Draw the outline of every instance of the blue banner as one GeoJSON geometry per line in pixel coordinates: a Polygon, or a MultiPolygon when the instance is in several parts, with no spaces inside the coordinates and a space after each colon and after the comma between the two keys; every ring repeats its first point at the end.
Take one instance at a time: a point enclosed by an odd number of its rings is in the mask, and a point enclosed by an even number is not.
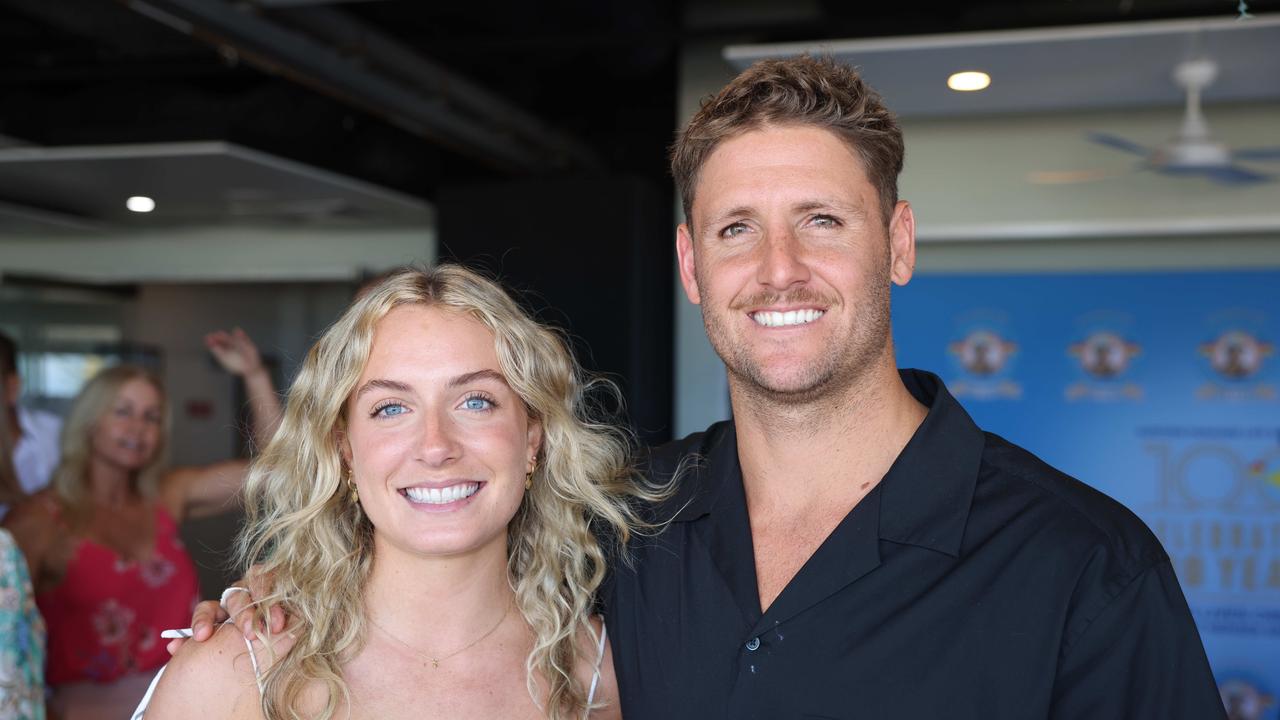
{"type": "Polygon", "coordinates": [[[894,325],[899,365],[935,370],[981,427],[1011,440],[1130,507],[1155,531],[1173,560],[1233,720],[1275,720],[1280,717],[1280,461],[1280,271],[920,276],[894,293],[894,325]]]}

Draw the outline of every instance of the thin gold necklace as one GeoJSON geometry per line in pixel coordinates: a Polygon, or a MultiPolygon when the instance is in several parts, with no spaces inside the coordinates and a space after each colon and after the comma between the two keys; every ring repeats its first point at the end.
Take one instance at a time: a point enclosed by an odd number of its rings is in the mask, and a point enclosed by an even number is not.
{"type": "Polygon", "coordinates": [[[453,657],[473,647],[494,633],[501,625],[508,615],[512,602],[509,600],[505,607],[502,615],[498,620],[496,624],[483,634],[465,646],[441,657],[432,656],[410,645],[369,617],[369,622],[394,641],[415,654],[430,661],[433,669],[438,669],[440,663],[453,657]]]}

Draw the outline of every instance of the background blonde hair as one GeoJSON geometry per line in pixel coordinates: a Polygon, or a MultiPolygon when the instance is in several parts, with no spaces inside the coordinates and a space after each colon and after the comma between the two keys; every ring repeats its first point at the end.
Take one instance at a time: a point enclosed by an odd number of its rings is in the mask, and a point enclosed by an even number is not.
{"type": "Polygon", "coordinates": [[[262,707],[266,718],[299,718],[303,691],[317,683],[327,691],[318,718],[331,718],[349,695],[341,674],[342,664],[363,646],[365,626],[362,592],[373,562],[372,526],[344,488],[338,438],[345,424],[344,407],[368,360],[376,323],[397,305],[421,304],[467,314],[493,331],[501,372],[545,433],[532,486],[508,527],[509,571],[517,607],[536,635],[527,663],[529,693],[553,720],[582,716],[587,707],[585,690],[572,674],[581,661],[594,662],[594,645],[586,658],[581,634],[596,637],[589,623],[595,592],[605,576],[606,553],[593,530],[602,530],[622,544],[639,524],[630,502],[634,499],[656,499],[662,494],[641,482],[630,463],[632,446],[628,435],[613,425],[592,420],[588,384],[562,337],[531,319],[500,286],[463,267],[446,265],[430,270],[409,269],[392,275],[364,291],[311,349],[290,391],[281,427],[252,468],[246,489],[247,525],[238,542],[239,558],[246,568],[255,562],[271,577],[274,593],[257,604],[261,617],[274,605],[284,605],[297,640],[290,652],[266,671],[262,707]]]}
{"type": "Polygon", "coordinates": [[[170,419],[164,387],[158,377],[144,368],[128,365],[119,365],[102,370],[87,383],[75,399],[66,419],[61,435],[59,464],[53,475],[52,484],[58,497],[68,511],[74,523],[85,520],[90,510],[90,498],[88,493],[89,467],[92,454],[92,437],[95,425],[111,408],[121,388],[130,381],[139,379],[150,383],[160,395],[162,416],[158,443],[152,458],[140,471],[134,479],[134,489],[144,498],[157,497],[163,467],[166,461],[170,419]]]}

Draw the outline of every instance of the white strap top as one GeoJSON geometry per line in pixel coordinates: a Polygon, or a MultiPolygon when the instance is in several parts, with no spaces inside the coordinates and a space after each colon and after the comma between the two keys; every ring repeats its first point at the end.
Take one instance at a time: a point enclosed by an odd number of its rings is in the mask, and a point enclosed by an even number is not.
{"type": "Polygon", "coordinates": [[[598,644],[597,656],[593,670],[593,674],[587,699],[588,706],[593,702],[595,693],[599,683],[604,652],[607,640],[607,627],[602,621],[600,636],[598,644]]]}
{"type": "MultiPolygon", "coordinates": [[[[587,699],[588,706],[592,703],[600,680],[602,663],[607,640],[607,627],[602,623],[592,678],[587,699]]],[[[137,708],[131,716],[131,720],[144,720],[145,711],[154,691],[164,672],[167,663],[156,674],[137,708]]],[[[252,643],[246,637],[245,641],[260,694],[265,690],[261,677],[261,673],[252,643]]],[[[589,707],[584,718],[591,713],[589,707]]]]}
{"type": "MultiPolygon", "coordinates": [[[[155,690],[167,667],[167,662],[156,674],[139,704],[129,720],[143,720],[146,709],[155,690]]],[[[260,694],[264,689],[258,663],[254,653],[252,644],[249,640],[245,639],[246,644],[260,694]]],[[[190,629],[186,629],[189,634],[190,629]]]]}

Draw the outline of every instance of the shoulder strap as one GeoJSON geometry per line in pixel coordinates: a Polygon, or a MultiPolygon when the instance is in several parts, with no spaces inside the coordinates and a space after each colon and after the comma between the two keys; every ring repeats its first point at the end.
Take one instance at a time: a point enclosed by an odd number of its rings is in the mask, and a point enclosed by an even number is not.
{"type": "MultiPolygon", "coordinates": [[[[130,719],[131,720],[144,720],[145,712],[156,687],[167,667],[167,663],[158,671],[148,687],[146,692],[130,719]]],[[[251,641],[245,639],[255,676],[256,683],[261,694],[265,687],[262,682],[258,664],[251,641]]]]}
{"type": "Polygon", "coordinates": [[[130,717],[130,720],[143,720],[148,705],[156,687],[167,667],[167,663],[160,668],[151,682],[139,704],[134,712],[130,717]]]}
{"type": "Polygon", "coordinates": [[[601,630],[598,645],[597,657],[594,666],[594,670],[587,700],[588,705],[592,704],[600,679],[601,665],[603,660],[605,647],[607,640],[607,627],[602,620],[601,625],[601,630]]]}
{"type": "Polygon", "coordinates": [[[264,687],[259,666],[253,646],[252,642],[248,638],[244,638],[245,643],[248,651],[255,677],[255,681],[259,690],[260,696],[264,691],[264,687]]]}

